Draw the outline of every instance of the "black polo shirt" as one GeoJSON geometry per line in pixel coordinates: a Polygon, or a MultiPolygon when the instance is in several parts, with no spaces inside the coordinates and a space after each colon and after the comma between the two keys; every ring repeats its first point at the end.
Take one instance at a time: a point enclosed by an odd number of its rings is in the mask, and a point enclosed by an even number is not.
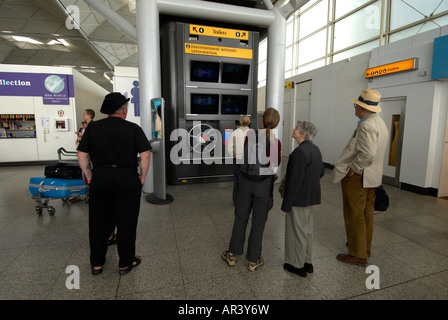
{"type": "Polygon", "coordinates": [[[111,166],[133,168],[137,168],[138,164],[137,154],[150,150],[152,149],[147,138],[141,127],[136,124],[117,117],[109,117],[90,123],[86,128],[77,150],[82,152],[89,153],[94,167],[111,166]]]}

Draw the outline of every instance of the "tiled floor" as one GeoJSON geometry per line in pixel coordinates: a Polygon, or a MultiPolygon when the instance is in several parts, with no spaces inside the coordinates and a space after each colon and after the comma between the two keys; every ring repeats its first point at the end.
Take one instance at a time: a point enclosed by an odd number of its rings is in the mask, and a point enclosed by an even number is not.
{"type": "Polygon", "coordinates": [[[266,264],[253,273],[246,269],[247,265],[244,255],[237,260],[237,267],[228,268],[219,255],[227,248],[233,223],[232,182],[176,186],[168,186],[168,192],[175,197],[171,205],[159,206],[149,204],[142,196],[142,206],[138,225],[137,252],[144,259],[140,266],[127,275],[121,277],[118,272],[118,259],[115,246],[109,248],[105,268],[101,276],[90,275],[88,236],[88,206],[83,202],[64,204],[59,200],[51,201],[57,212],[52,218],[45,210],[41,217],[35,213],[35,202],[27,193],[29,177],[43,175],[43,166],[20,167],[0,167],[0,299],[120,299],[257,299],[268,300],[293,299],[448,299],[448,200],[419,195],[387,186],[391,201],[390,209],[375,216],[374,247],[368,264],[378,266],[380,273],[380,289],[366,289],[366,268],[344,264],[336,260],[336,254],[346,252],[340,185],[331,183],[328,170],[322,181],[322,204],[314,211],[314,274],[304,278],[283,271],[284,237],[284,217],[280,211],[281,199],[276,190],[274,207],[269,216],[264,233],[263,252],[266,264]],[[65,272],[68,265],[78,266],[80,271],[80,289],[67,290],[66,281],[71,274],[65,272]]]}

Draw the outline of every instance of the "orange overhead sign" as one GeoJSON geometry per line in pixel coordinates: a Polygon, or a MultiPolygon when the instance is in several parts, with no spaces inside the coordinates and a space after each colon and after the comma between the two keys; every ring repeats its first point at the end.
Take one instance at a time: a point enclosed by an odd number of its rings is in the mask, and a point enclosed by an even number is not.
{"type": "Polygon", "coordinates": [[[366,69],[366,78],[370,78],[375,77],[382,76],[399,72],[417,69],[418,67],[418,58],[413,58],[409,59],[384,65],[366,69]]]}
{"type": "Polygon", "coordinates": [[[193,54],[213,56],[230,57],[234,58],[253,59],[253,50],[240,48],[226,47],[207,45],[189,43],[185,43],[185,53],[189,54],[193,54]]]}
{"type": "Polygon", "coordinates": [[[244,40],[249,40],[249,31],[231,29],[206,26],[196,25],[190,24],[190,34],[199,35],[210,36],[224,38],[228,38],[244,40]]]}

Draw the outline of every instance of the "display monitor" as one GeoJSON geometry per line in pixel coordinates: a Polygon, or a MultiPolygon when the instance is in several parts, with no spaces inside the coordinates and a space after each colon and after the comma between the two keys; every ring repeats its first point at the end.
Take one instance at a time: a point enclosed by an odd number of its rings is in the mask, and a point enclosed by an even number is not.
{"type": "Polygon", "coordinates": [[[248,96],[246,95],[222,95],[221,114],[240,115],[247,114],[248,100],[248,96]]]}
{"type": "Polygon", "coordinates": [[[219,76],[220,62],[214,62],[196,61],[192,60],[191,62],[190,77],[190,81],[203,82],[219,82],[219,76]]]}
{"type": "Polygon", "coordinates": [[[191,94],[191,114],[219,114],[219,94],[191,94]]]}
{"type": "Polygon", "coordinates": [[[153,120],[153,139],[161,139],[162,137],[162,107],[162,103],[161,99],[152,99],[151,102],[152,106],[153,120]]]}
{"type": "Polygon", "coordinates": [[[223,83],[246,84],[247,84],[249,75],[250,65],[240,64],[223,63],[222,72],[222,77],[221,82],[223,83]]]}

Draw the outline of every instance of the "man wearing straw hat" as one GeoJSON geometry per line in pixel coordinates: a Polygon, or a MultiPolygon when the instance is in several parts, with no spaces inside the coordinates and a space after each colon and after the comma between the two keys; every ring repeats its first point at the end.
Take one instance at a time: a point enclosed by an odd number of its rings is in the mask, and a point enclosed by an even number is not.
{"type": "Polygon", "coordinates": [[[370,254],[373,233],[375,190],[382,182],[384,156],[386,151],[388,138],[388,131],[384,121],[378,114],[381,110],[379,103],[381,99],[380,93],[374,90],[366,89],[361,94],[358,99],[353,99],[355,111],[355,115],[359,118],[358,126],[348,144],[343,151],[332,173],[332,181],[336,183],[341,181],[343,200],[343,207],[348,249],[348,254],[338,254],[337,259],[342,262],[359,265],[367,266],[367,258],[370,254]]]}

